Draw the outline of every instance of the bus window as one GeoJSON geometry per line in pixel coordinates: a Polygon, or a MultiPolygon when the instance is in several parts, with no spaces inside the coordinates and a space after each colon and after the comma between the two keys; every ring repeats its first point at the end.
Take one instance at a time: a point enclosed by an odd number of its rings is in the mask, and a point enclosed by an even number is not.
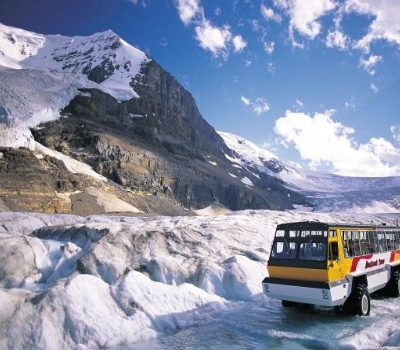
{"type": "Polygon", "coordinates": [[[386,232],[386,237],[387,247],[388,251],[390,251],[394,249],[394,235],[395,234],[391,233],[386,232]]]}
{"type": "Polygon", "coordinates": [[[395,241],[395,249],[399,249],[400,247],[400,231],[396,231],[394,234],[395,238],[394,237],[395,241]]]}
{"type": "Polygon", "coordinates": [[[370,231],[369,234],[371,246],[372,252],[373,253],[379,252],[378,245],[379,247],[378,240],[378,235],[376,231],[370,231]]]}
{"type": "Polygon", "coordinates": [[[341,231],[342,240],[343,244],[343,249],[344,257],[347,258],[349,257],[349,244],[348,235],[348,231],[341,231]]]}
{"type": "Polygon", "coordinates": [[[328,259],[331,261],[337,261],[338,259],[338,243],[336,242],[331,242],[329,247],[331,248],[329,250],[328,253],[329,254],[328,259]]]}
{"type": "Polygon", "coordinates": [[[379,251],[382,252],[386,252],[388,250],[387,246],[387,242],[385,237],[385,233],[381,231],[379,231],[378,234],[378,241],[379,251]]]}
{"type": "Polygon", "coordinates": [[[329,233],[329,237],[336,237],[336,230],[330,230],[329,233]]]}
{"type": "Polygon", "coordinates": [[[284,237],[285,235],[285,231],[283,230],[277,230],[275,234],[275,237],[284,237]]]}
{"type": "Polygon", "coordinates": [[[358,256],[361,255],[360,249],[360,245],[359,236],[357,231],[350,231],[349,234],[349,247],[348,245],[349,251],[349,256],[352,257],[358,256]]]}
{"type": "Polygon", "coordinates": [[[296,255],[296,250],[297,246],[295,242],[289,242],[285,241],[276,241],[273,246],[272,250],[271,257],[279,259],[295,259],[296,255]]]}
{"type": "Polygon", "coordinates": [[[326,260],[326,253],[327,255],[326,247],[326,243],[320,242],[312,242],[306,243],[304,242],[300,244],[299,251],[299,259],[302,260],[309,260],[322,261],[326,260]]]}

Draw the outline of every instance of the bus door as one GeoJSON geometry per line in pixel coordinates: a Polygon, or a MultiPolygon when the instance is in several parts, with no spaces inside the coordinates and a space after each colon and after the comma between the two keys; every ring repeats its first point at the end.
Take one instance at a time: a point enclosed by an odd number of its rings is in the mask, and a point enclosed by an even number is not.
{"type": "Polygon", "coordinates": [[[329,230],[329,238],[328,243],[329,241],[328,254],[328,277],[329,281],[338,280],[345,277],[345,273],[342,267],[342,263],[343,257],[339,253],[338,238],[335,230],[329,230]]]}

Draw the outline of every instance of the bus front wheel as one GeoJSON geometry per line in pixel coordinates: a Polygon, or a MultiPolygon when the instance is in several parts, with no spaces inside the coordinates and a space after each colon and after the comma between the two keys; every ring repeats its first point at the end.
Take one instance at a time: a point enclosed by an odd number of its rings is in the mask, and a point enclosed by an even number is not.
{"type": "Polygon", "coordinates": [[[348,298],[343,307],[343,311],[348,314],[358,315],[363,316],[368,316],[370,313],[371,302],[369,293],[366,284],[359,284],[348,298]]]}

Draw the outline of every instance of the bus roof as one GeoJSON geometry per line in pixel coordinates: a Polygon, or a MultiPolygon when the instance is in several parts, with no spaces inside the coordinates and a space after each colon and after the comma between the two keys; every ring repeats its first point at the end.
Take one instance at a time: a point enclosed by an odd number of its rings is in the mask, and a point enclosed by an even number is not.
{"type": "Polygon", "coordinates": [[[387,226],[386,224],[376,225],[372,223],[370,224],[358,224],[336,223],[331,223],[325,222],[327,223],[316,221],[304,221],[300,222],[296,222],[277,224],[277,230],[328,230],[328,228],[340,228],[355,229],[359,228],[371,230],[375,230],[379,229],[380,230],[395,229],[400,230],[400,226],[387,226]]]}

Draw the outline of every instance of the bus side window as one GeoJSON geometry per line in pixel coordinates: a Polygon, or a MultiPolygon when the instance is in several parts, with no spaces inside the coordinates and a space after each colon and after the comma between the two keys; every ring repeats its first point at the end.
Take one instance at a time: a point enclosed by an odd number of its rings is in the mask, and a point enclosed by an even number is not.
{"type": "Polygon", "coordinates": [[[349,251],[348,236],[348,232],[346,231],[341,231],[342,241],[343,245],[343,249],[344,257],[347,258],[349,257],[349,251]]]}
{"type": "Polygon", "coordinates": [[[330,244],[329,251],[329,255],[328,259],[333,261],[338,260],[338,246],[337,242],[331,242],[330,244]]]}

